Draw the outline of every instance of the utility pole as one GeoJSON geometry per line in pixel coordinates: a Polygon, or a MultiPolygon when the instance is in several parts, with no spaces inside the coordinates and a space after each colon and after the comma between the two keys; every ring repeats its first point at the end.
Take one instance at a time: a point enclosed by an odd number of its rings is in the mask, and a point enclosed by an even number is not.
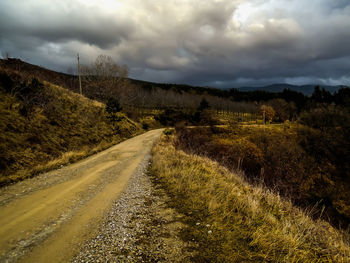
{"type": "Polygon", "coordinates": [[[82,86],[81,82],[80,67],[80,62],[79,53],[77,54],[78,68],[78,75],[79,81],[80,93],[82,96],[82,86]]]}

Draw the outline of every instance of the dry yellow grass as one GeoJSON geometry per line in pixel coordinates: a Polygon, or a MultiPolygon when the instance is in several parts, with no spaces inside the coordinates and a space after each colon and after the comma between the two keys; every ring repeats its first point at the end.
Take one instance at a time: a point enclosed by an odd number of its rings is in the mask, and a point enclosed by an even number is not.
{"type": "Polygon", "coordinates": [[[195,239],[199,244],[198,250],[199,256],[193,260],[199,262],[350,262],[350,256],[349,235],[341,232],[322,220],[313,220],[306,212],[295,207],[289,201],[283,200],[276,194],[261,187],[252,186],[245,182],[239,174],[234,174],[207,158],[187,154],[174,148],[172,144],[172,137],[168,132],[153,150],[153,160],[151,172],[156,177],[172,198],[172,205],[187,216],[187,227],[183,232],[183,237],[189,239],[195,239]]]}
{"type": "Polygon", "coordinates": [[[89,156],[104,150],[122,141],[124,139],[120,138],[109,142],[103,141],[97,146],[92,148],[87,146],[83,146],[81,150],[75,151],[64,152],[60,157],[50,160],[46,163],[40,164],[33,167],[22,169],[11,175],[7,177],[0,177],[0,184],[10,182],[15,182],[29,178],[41,173],[47,172],[58,168],[62,166],[70,164],[78,161],[88,157],[89,156]]]}
{"type": "MultiPolygon", "coordinates": [[[[15,182],[59,167],[76,161],[109,147],[125,139],[139,134],[143,132],[139,124],[134,122],[121,113],[117,113],[113,122],[106,113],[104,104],[87,98],[58,86],[45,82],[41,91],[31,94],[31,99],[37,99],[38,102],[29,107],[27,102],[13,95],[0,87],[0,186],[15,182]],[[27,109],[27,114],[20,113],[23,108],[27,109]]],[[[20,75],[16,75],[16,85],[20,85],[23,81],[20,75]]]]}

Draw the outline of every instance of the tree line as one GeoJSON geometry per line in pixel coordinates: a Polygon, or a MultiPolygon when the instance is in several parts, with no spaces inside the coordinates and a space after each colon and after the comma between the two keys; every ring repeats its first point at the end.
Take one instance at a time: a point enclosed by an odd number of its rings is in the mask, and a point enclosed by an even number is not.
{"type": "MultiPolygon", "coordinates": [[[[94,62],[88,65],[82,65],[80,73],[82,77],[83,87],[83,95],[93,99],[99,100],[105,103],[112,98],[118,101],[122,107],[129,108],[150,109],[163,109],[196,110],[204,98],[208,102],[212,110],[230,112],[260,114],[262,105],[272,107],[273,111],[269,108],[269,112],[275,112],[266,117],[270,117],[270,121],[281,122],[287,120],[295,120],[304,111],[308,111],[322,104],[331,104],[342,106],[349,107],[350,103],[350,89],[347,87],[343,87],[333,94],[323,88],[316,86],[314,92],[311,97],[306,96],[302,93],[288,89],[276,93],[272,92],[258,90],[252,91],[241,91],[237,89],[223,90],[204,87],[193,87],[188,85],[166,84],[160,84],[134,80],[129,78],[129,71],[127,65],[119,65],[109,56],[101,55],[96,58],[94,62]]],[[[14,59],[1,60],[2,67],[9,67],[27,74],[36,76],[40,79],[49,81],[67,88],[79,93],[79,85],[77,76],[52,71],[14,59]]]]}

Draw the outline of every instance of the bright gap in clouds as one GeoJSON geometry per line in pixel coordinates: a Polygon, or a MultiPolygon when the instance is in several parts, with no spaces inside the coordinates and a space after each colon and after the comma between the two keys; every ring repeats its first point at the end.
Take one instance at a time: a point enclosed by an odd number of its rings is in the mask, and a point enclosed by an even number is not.
{"type": "Polygon", "coordinates": [[[253,5],[249,3],[243,3],[245,4],[240,4],[235,11],[232,19],[240,24],[240,26],[244,26],[251,15],[253,13],[254,9],[253,5]]]}
{"type": "Polygon", "coordinates": [[[116,0],[81,0],[79,1],[86,5],[91,7],[94,6],[102,7],[106,10],[107,10],[111,11],[119,8],[122,7],[122,3],[120,1],[116,0]]]}

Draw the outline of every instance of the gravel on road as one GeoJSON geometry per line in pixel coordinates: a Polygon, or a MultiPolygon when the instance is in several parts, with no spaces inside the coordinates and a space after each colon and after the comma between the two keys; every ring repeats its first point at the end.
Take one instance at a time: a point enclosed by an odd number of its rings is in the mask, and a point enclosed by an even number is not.
{"type": "Polygon", "coordinates": [[[182,222],[182,216],[172,209],[167,206],[168,198],[162,189],[155,186],[147,172],[151,155],[148,153],[133,173],[125,189],[113,206],[100,227],[97,235],[82,245],[81,251],[71,261],[75,263],[82,262],[190,262],[193,253],[189,248],[195,246],[194,244],[185,243],[179,236],[181,230],[184,226],[182,222]]]}

